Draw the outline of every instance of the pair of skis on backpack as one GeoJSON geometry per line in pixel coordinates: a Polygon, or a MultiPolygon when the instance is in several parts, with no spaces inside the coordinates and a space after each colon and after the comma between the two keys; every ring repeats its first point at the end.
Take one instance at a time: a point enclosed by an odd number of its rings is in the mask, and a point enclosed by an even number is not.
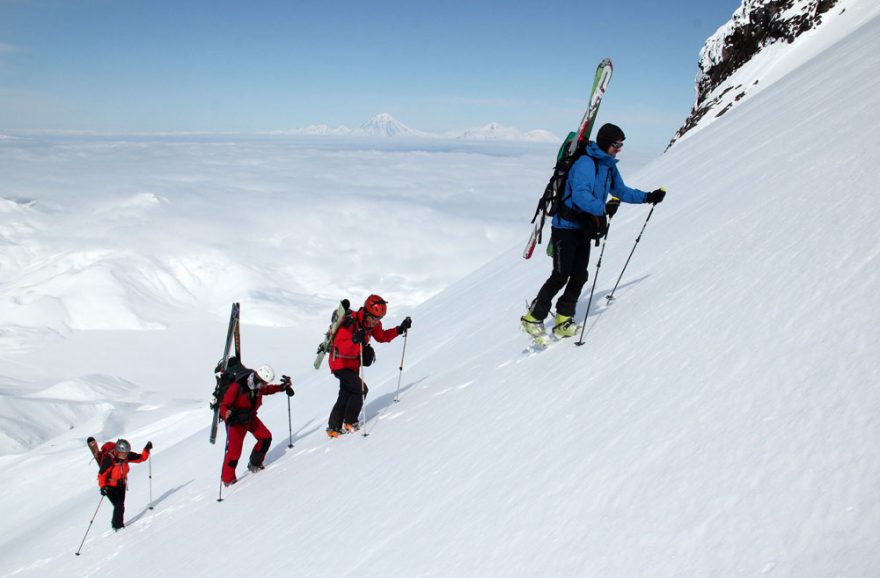
{"type": "Polygon", "coordinates": [[[606,57],[597,67],[587,108],[582,118],[577,131],[568,135],[559,150],[554,171],[537,206],[535,213],[531,221],[534,225],[523,253],[523,259],[530,259],[536,246],[541,243],[543,229],[546,218],[554,216],[561,197],[564,192],[568,171],[580,155],[586,150],[602,98],[610,81],[613,71],[612,61],[606,57]]]}

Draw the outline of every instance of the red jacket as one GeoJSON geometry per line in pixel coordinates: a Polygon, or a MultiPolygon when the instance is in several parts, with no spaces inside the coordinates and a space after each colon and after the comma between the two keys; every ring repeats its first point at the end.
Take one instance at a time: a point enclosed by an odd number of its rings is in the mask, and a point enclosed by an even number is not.
{"type": "Polygon", "coordinates": [[[331,345],[329,364],[331,372],[346,368],[356,371],[360,371],[360,347],[369,343],[371,337],[382,343],[389,342],[398,336],[398,331],[396,327],[388,330],[383,329],[381,321],[377,320],[372,328],[368,329],[364,323],[364,313],[361,309],[356,312],[350,314],[339,327],[331,345]],[[363,327],[365,334],[365,344],[355,344],[352,339],[355,332],[363,327]]]}
{"type": "MultiPolygon", "coordinates": [[[[243,385],[236,382],[229,386],[225,394],[221,403],[219,413],[222,419],[228,410],[232,410],[233,414],[246,414],[254,416],[261,405],[263,395],[269,395],[277,393],[285,389],[282,385],[264,384],[259,388],[252,390],[245,384],[243,385]]],[[[236,420],[234,418],[229,420],[231,425],[236,425],[236,420]]],[[[241,378],[242,381],[247,380],[252,374],[247,377],[241,378]]]]}
{"type": "Polygon", "coordinates": [[[145,449],[141,454],[130,452],[125,460],[119,460],[110,454],[106,454],[102,460],[97,478],[99,487],[124,485],[126,481],[129,470],[129,463],[139,463],[148,459],[150,454],[149,450],[145,449]]]}

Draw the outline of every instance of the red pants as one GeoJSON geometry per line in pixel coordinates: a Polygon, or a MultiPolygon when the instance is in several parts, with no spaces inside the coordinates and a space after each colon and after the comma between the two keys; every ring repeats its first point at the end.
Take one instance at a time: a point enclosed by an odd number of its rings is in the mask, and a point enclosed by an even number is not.
{"type": "Polygon", "coordinates": [[[272,441],[271,432],[255,415],[248,425],[227,425],[227,443],[222,478],[223,483],[231,483],[236,480],[235,470],[242,452],[242,447],[246,433],[250,431],[257,440],[250,457],[250,463],[257,466],[261,465],[272,441]]]}

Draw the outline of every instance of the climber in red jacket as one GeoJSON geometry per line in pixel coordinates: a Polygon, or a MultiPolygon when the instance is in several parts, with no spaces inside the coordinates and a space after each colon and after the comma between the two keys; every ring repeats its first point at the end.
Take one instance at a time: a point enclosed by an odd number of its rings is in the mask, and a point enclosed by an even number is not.
{"type": "Polygon", "coordinates": [[[257,440],[249,459],[248,470],[255,473],[263,469],[263,462],[272,440],[270,431],[257,416],[257,412],[262,403],[262,397],[284,391],[290,396],[294,395],[290,377],[284,375],[279,385],[271,384],[275,376],[274,371],[269,365],[263,365],[255,371],[247,369],[238,374],[234,383],[230,385],[222,399],[219,412],[227,427],[227,444],[221,479],[226,486],[233,484],[237,481],[235,470],[241,455],[245,435],[250,431],[257,440]]]}
{"type": "Polygon", "coordinates": [[[370,366],[375,358],[375,353],[369,342],[371,337],[382,343],[389,342],[409,329],[412,324],[411,317],[406,317],[400,325],[391,329],[383,329],[381,321],[387,311],[387,302],[377,295],[369,295],[362,308],[354,312],[348,310],[331,343],[329,365],[332,374],[340,380],[340,386],[337,400],[331,411],[326,432],[329,437],[334,438],[342,434],[358,431],[360,426],[358,420],[368,389],[359,374],[361,366],[370,366]]]}

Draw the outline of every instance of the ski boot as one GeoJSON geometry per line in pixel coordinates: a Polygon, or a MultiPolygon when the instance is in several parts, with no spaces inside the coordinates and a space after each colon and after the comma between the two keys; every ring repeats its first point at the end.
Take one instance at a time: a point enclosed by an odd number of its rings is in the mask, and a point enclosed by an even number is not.
{"type": "Polygon", "coordinates": [[[343,433],[341,430],[329,427],[325,430],[329,438],[333,439],[338,437],[342,435],[343,433]]]}
{"type": "Polygon", "coordinates": [[[521,317],[522,330],[532,337],[536,344],[542,346],[549,344],[549,339],[545,329],[543,320],[539,320],[534,317],[531,312],[527,312],[524,316],[521,317]]]}
{"type": "Polygon", "coordinates": [[[248,471],[252,473],[257,473],[262,470],[265,469],[265,466],[261,464],[260,465],[252,464],[254,463],[249,463],[247,467],[248,471]]]}
{"type": "Polygon", "coordinates": [[[555,324],[553,330],[554,335],[559,339],[571,337],[577,334],[579,329],[577,325],[571,316],[567,316],[556,314],[555,319],[555,324]]]}
{"type": "Polygon", "coordinates": [[[360,427],[358,422],[351,423],[343,423],[343,433],[354,433],[359,431],[360,427]]]}

